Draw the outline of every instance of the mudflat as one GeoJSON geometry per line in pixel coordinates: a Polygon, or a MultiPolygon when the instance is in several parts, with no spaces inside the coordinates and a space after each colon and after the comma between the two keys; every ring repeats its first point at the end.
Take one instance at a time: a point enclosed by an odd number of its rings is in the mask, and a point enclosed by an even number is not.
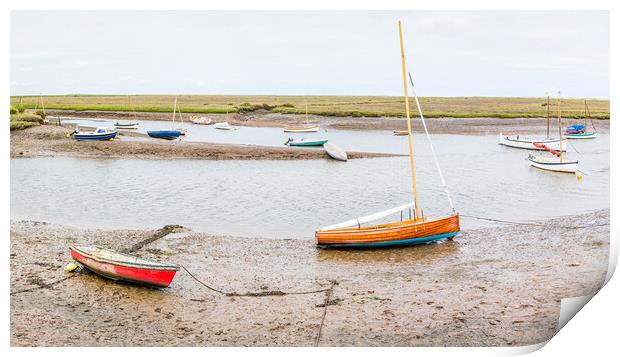
{"type": "Polygon", "coordinates": [[[113,230],[83,229],[31,221],[12,221],[11,226],[10,268],[11,273],[10,318],[12,346],[425,346],[504,346],[527,345],[548,340],[556,332],[561,298],[593,294],[602,287],[608,266],[610,229],[608,209],[522,225],[507,225],[463,232],[452,241],[406,248],[369,250],[324,250],[316,248],[312,240],[215,236],[191,231],[179,226],[167,226],[157,230],[113,230]],[[153,289],[108,280],[85,270],[67,274],[61,267],[71,261],[68,249],[70,243],[98,245],[128,252],[147,258],[183,265],[169,288],[153,289]]]}

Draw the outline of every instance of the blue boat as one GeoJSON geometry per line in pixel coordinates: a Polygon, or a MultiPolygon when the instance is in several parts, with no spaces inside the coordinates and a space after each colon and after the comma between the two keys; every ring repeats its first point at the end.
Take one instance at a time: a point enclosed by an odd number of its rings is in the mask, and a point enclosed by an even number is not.
{"type": "Polygon", "coordinates": [[[73,139],[80,141],[90,140],[99,141],[111,140],[115,138],[117,134],[117,130],[111,130],[104,127],[101,127],[92,132],[84,132],[76,130],[73,134],[73,139]]]}
{"type": "Polygon", "coordinates": [[[150,137],[163,139],[172,140],[177,138],[181,135],[181,131],[179,130],[161,130],[157,131],[147,131],[147,133],[150,137]]]}

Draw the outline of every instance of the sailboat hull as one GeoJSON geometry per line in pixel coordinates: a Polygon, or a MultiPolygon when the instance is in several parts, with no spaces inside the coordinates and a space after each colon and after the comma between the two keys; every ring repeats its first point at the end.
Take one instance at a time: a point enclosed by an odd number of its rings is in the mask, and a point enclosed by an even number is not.
{"type": "Polygon", "coordinates": [[[592,132],[590,133],[580,133],[570,134],[568,133],[564,134],[564,137],[568,139],[593,139],[597,137],[597,133],[596,132],[592,132]]]}
{"type": "Polygon", "coordinates": [[[410,245],[423,244],[439,240],[452,238],[460,232],[460,226],[458,213],[453,215],[436,218],[427,218],[416,220],[412,220],[368,227],[332,229],[332,230],[317,231],[315,234],[318,246],[324,248],[332,247],[339,248],[369,248],[389,246],[410,245]]]}

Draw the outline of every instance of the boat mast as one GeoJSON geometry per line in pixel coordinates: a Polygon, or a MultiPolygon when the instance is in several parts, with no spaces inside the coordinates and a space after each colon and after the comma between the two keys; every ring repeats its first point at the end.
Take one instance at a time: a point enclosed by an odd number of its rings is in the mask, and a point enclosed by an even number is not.
{"type": "Polygon", "coordinates": [[[550,97],[548,94],[547,99],[547,134],[546,138],[549,139],[550,137],[550,97]]]}
{"type": "MultiPolygon", "coordinates": [[[[129,108],[132,113],[133,119],[137,122],[135,111],[133,109],[131,98],[131,97],[132,96],[128,95],[128,102],[129,108]]],[[[131,118],[129,121],[131,125],[132,123],[131,118]]]]}
{"type": "Polygon", "coordinates": [[[418,199],[414,160],[412,136],[410,112],[408,94],[407,72],[406,70],[404,46],[401,21],[399,20],[398,22],[401,53],[401,62],[403,81],[404,86],[405,106],[406,115],[407,119],[408,141],[409,156],[411,169],[412,189],[415,206],[415,218],[422,218],[421,208],[418,199]]]}
{"type": "Polygon", "coordinates": [[[562,138],[561,119],[561,103],[560,105],[561,99],[560,100],[561,95],[559,91],[558,92],[557,108],[558,116],[558,124],[560,143],[559,141],[560,155],[560,162],[563,162],[563,157],[562,138]]]}
{"type": "Polygon", "coordinates": [[[175,95],[175,98],[173,110],[172,126],[172,130],[175,130],[174,125],[175,118],[176,114],[177,101],[177,97],[175,95]]]}

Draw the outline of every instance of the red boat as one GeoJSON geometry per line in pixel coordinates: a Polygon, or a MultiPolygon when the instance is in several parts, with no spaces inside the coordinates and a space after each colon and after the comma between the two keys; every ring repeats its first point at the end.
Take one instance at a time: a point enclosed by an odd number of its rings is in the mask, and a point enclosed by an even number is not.
{"type": "Polygon", "coordinates": [[[178,265],[152,261],[128,254],[116,252],[108,249],[91,246],[75,246],[71,245],[70,250],[72,258],[90,270],[98,274],[113,280],[121,280],[144,285],[159,287],[168,287],[179,269],[178,265]]]}

